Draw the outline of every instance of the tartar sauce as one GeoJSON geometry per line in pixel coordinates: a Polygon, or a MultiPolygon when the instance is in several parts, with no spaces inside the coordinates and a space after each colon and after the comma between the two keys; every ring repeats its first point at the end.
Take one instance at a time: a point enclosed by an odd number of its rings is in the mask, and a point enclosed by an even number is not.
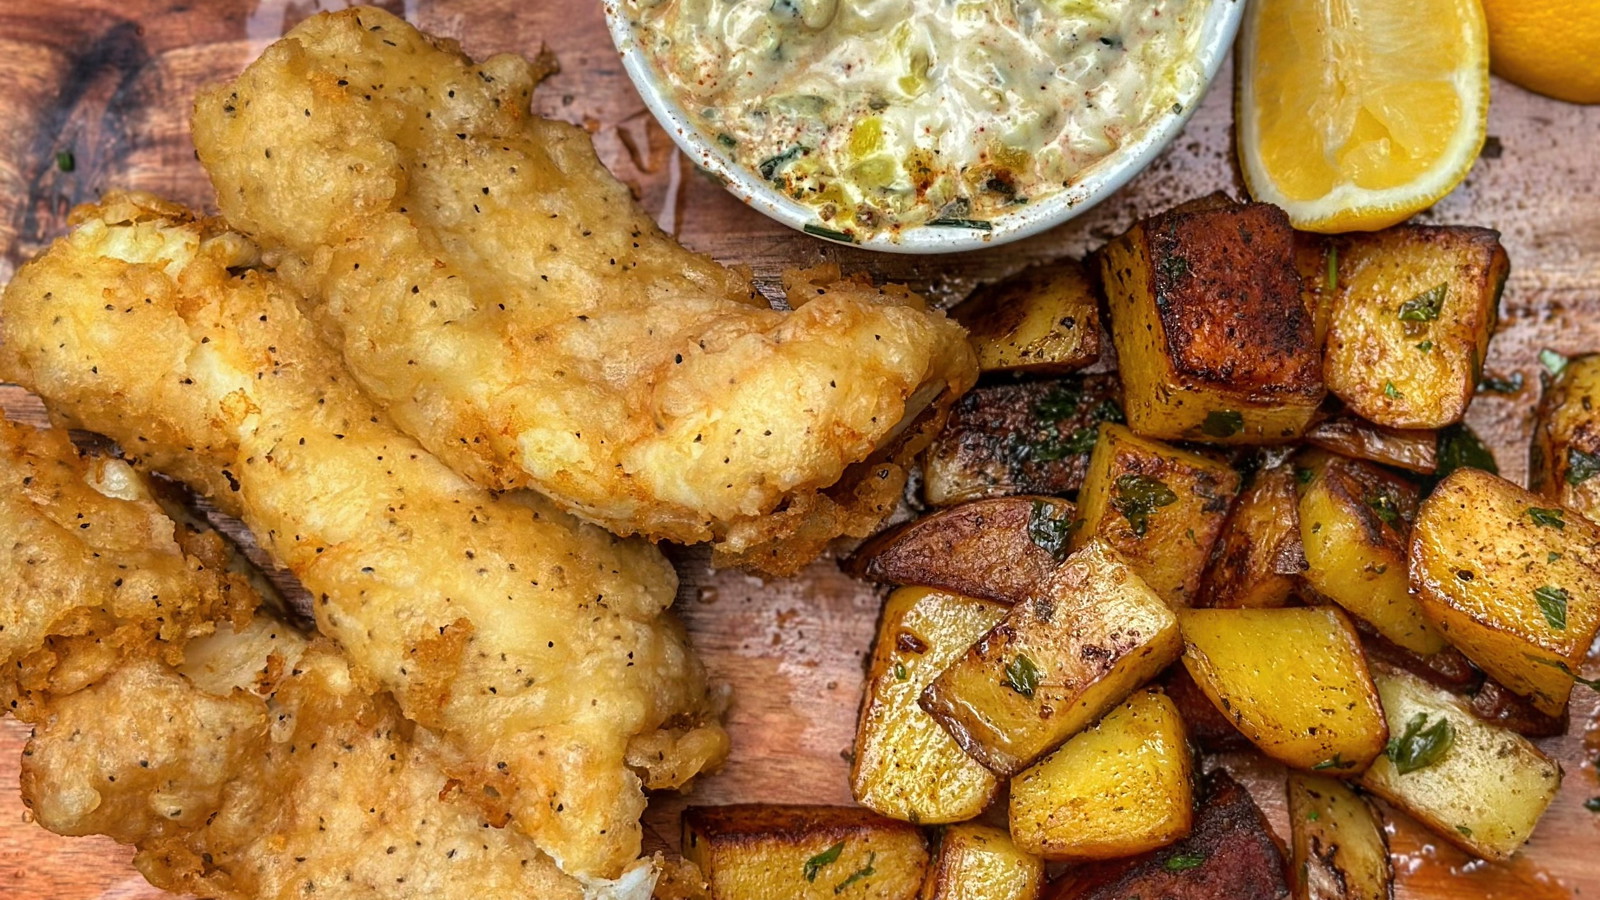
{"type": "Polygon", "coordinates": [[[990,219],[1059,191],[1184,96],[1194,96],[1203,76],[1195,56],[1206,0],[627,0],[643,49],[689,115],[735,159],[811,209],[828,229],[852,236],[930,225],[986,229],[990,219]]]}

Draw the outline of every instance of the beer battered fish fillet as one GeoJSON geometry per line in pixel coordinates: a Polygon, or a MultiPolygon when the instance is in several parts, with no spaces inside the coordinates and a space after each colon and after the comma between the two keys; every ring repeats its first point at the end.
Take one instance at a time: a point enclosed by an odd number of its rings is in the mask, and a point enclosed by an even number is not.
{"type": "Polygon", "coordinates": [[[40,431],[0,418],[0,648],[0,709],[34,719],[29,692],[37,688],[65,694],[95,681],[128,654],[143,654],[162,664],[178,664],[187,641],[213,632],[217,622],[246,623],[257,601],[251,586],[219,565],[220,548],[193,540],[181,546],[170,518],[152,501],[141,478],[123,461],[111,459],[81,460],[62,431],[40,431]]]}
{"type": "MultiPolygon", "coordinates": [[[[61,835],[105,834],[137,848],[135,864],[158,888],[230,900],[301,897],[581,898],[581,886],[515,830],[491,828],[477,807],[457,796],[439,797],[447,777],[421,746],[428,735],[402,719],[392,699],[355,674],[331,641],[308,640],[264,608],[252,584],[227,570],[230,554],[218,535],[175,525],[152,498],[143,480],[120,460],[81,460],[62,431],[42,432],[0,420],[0,576],[6,644],[0,655],[8,710],[36,727],[22,759],[22,792],[38,823],[61,835]]],[[[648,886],[634,885],[631,897],[649,897],[648,886]]]]}
{"type": "Polygon", "coordinates": [[[192,123],[196,145],[226,219],[280,257],[279,270],[315,304],[315,318],[363,386],[404,429],[473,481],[495,488],[532,487],[581,517],[619,533],[683,542],[716,541],[717,560],[786,575],[814,557],[835,535],[868,535],[894,505],[922,429],[976,379],[976,361],[961,329],[903,289],[880,289],[823,272],[790,277],[791,312],[768,309],[746,275],[685,249],[659,229],[601,164],[583,130],[529,113],[535,76],[524,58],[502,54],[477,63],[386,12],[367,8],[311,17],[271,47],[235,81],[200,94],[192,123]]]}
{"type": "Polygon", "coordinates": [[[270,273],[253,269],[257,253],[248,240],[145,195],[111,195],[99,206],[78,211],[75,231],[19,271],[0,302],[0,373],[42,395],[58,421],[108,434],[131,458],[190,483],[247,524],[263,547],[296,575],[313,597],[318,629],[341,644],[359,673],[392,692],[407,718],[438,733],[432,756],[495,825],[514,824],[571,874],[609,880],[632,868],[640,851],[643,788],[676,788],[726,755],[719,705],[678,624],[664,611],[675,595],[676,574],[655,548],[580,523],[530,493],[496,495],[468,483],[400,431],[358,391],[335,354],[319,341],[292,294],[270,273]]]}
{"type": "MultiPolygon", "coordinates": [[[[124,663],[94,685],[47,703],[23,765],[23,794],[41,825],[65,835],[104,833],[138,848],[134,863],[151,883],[168,890],[227,900],[275,898],[541,898],[577,900],[586,896],[579,881],[563,874],[524,833],[495,827],[473,803],[440,792],[447,776],[415,738],[389,695],[371,691],[332,644],[324,641],[285,654],[280,633],[277,656],[258,656],[258,669],[291,664],[293,675],[266,685],[266,698],[224,683],[208,685],[145,659],[124,663]]],[[[227,632],[206,640],[208,651],[253,652],[263,641],[264,622],[242,636],[227,632]]],[[[589,895],[644,900],[652,894],[643,869],[629,882],[589,895]]]]}

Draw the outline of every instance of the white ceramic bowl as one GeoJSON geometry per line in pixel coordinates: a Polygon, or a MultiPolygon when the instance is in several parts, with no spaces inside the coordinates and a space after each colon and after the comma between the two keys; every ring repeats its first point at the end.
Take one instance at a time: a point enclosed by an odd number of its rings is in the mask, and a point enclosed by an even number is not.
{"type": "MultiPolygon", "coordinates": [[[[992,219],[993,228],[988,231],[922,226],[860,238],[855,244],[872,250],[917,254],[956,252],[993,246],[1031,236],[1074,218],[1115,192],[1150,164],[1178,134],[1202,99],[1231,47],[1242,17],[1246,0],[1211,0],[1200,28],[1198,55],[1203,75],[1193,96],[1179,96],[1180,111],[1161,113],[1130,140],[1088,168],[1074,184],[1045,199],[992,219]]],[[[822,225],[813,210],[774,190],[770,183],[729,156],[713,137],[702,132],[680,106],[674,94],[659,79],[637,37],[636,24],[626,13],[626,0],[602,0],[609,28],[626,70],[651,112],[687,156],[745,203],[797,231],[822,225]]]]}

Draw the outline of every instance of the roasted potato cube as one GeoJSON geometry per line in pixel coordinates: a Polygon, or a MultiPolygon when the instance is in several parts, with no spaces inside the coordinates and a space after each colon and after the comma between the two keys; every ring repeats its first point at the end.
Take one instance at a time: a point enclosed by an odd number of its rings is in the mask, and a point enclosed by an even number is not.
{"type": "Polygon", "coordinates": [[[1298,769],[1326,771],[1334,776],[1362,771],[1383,749],[1387,737],[1383,713],[1355,629],[1341,611],[1333,607],[1273,609],[1197,609],[1178,612],[1186,646],[1183,662],[1196,682],[1218,708],[1266,755],[1298,769]]]}
{"type": "Polygon", "coordinates": [[[1337,289],[1337,269],[1338,253],[1336,245],[1323,234],[1296,231],[1293,240],[1295,266],[1299,276],[1303,302],[1313,322],[1315,345],[1319,348],[1324,346],[1332,308],[1332,301],[1337,289]]]}
{"type": "Polygon", "coordinates": [[[924,455],[924,491],[928,504],[946,506],[986,497],[1020,494],[1065,494],[1079,489],[1100,421],[1122,421],[1120,380],[1114,375],[1067,376],[1036,382],[979,387],[963,396],[953,407],[946,424],[924,455]]]}
{"type": "Polygon", "coordinates": [[[1247,749],[1253,745],[1235,726],[1230,717],[1217,708],[1210,699],[1194,681],[1187,669],[1181,662],[1168,669],[1156,683],[1177,708],[1184,723],[1186,734],[1191,743],[1203,752],[1216,753],[1247,749]]]}
{"type": "Polygon", "coordinates": [[[856,734],[851,780],[854,799],[881,814],[915,823],[942,823],[966,820],[979,814],[993,797],[999,784],[994,775],[967,755],[918,704],[919,694],[939,673],[1002,619],[1007,609],[995,602],[913,586],[894,591],[886,602],[870,667],[856,734]]]}
{"type": "Polygon", "coordinates": [[[1291,862],[1296,900],[1392,900],[1393,871],[1386,835],[1373,805],[1341,781],[1302,773],[1290,773],[1287,784],[1289,821],[1292,835],[1291,862]]]}
{"type": "Polygon", "coordinates": [[[1363,634],[1363,645],[1371,668],[1406,672],[1468,700],[1473,713],[1486,722],[1504,727],[1528,737],[1550,737],[1567,733],[1568,720],[1565,709],[1560,716],[1552,716],[1537,710],[1529,699],[1510,691],[1488,677],[1453,646],[1429,656],[1420,656],[1397,646],[1373,634],[1363,634]]]}
{"type": "Polygon", "coordinates": [[[1093,725],[1011,780],[1009,803],[1010,832],[1019,847],[1048,859],[1106,859],[1132,855],[1164,846],[1188,834],[1193,823],[1192,758],[1178,709],[1161,691],[1139,690],[1093,725]]]}
{"type": "Polygon", "coordinates": [[[1410,559],[1411,578],[1426,616],[1453,645],[1506,688],[1530,698],[1537,710],[1558,717],[1565,708],[1576,674],[1600,625],[1600,526],[1563,508],[1543,506],[1549,502],[1494,475],[1475,469],[1460,469],[1441,482],[1423,505],[1411,538],[1410,559]]]}
{"type": "Polygon", "coordinates": [[[1303,460],[1296,477],[1306,481],[1299,503],[1301,537],[1308,568],[1302,576],[1310,587],[1371,624],[1384,637],[1405,648],[1424,655],[1441,651],[1446,643],[1424,617],[1406,576],[1406,540],[1417,509],[1417,488],[1371,464],[1329,456],[1316,456],[1303,460]]]}
{"type": "Polygon", "coordinates": [[[919,900],[1037,900],[1044,882],[1044,860],[1018,848],[1010,835],[1000,829],[978,824],[962,824],[948,827],[943,830],[919,900]]]}
{"type": "Polygon", "coordinates": [[[1095,862],[1074,867],[1052,885],[1048,900],[1231,900],[1286,900],[1289,896],[1282,854],[1264,817],[1246,789],[1220,769],[1208,776],[1190,837],[1166,847],[1128,858],[1095,862]]]}
{"type": "Polygon", "coordinates": [[[1287,571],[1299,571],[1298,561],[1304,557],[1300,544],[1297,490],[1293,468],[1285,463],[1260,471],[1240,497],[1225,524],[1194,605],[1208,607],[1265,608],[1284,606],[1297,583],[1287,571]]]}
{"type": "Polygon", "coordinates": [[[1506,860],[1525,842],[1560,787],[1561,768],[1520,735],[1475,718],[1460,699],[1409,674],[1378,672],[1375,678],[1392,736],[1388,748],[1359,779],[1361,785],[1422,822],[1468,852],[1492,860],[1506,860]]]}
{"type": "Polygon", "coordinates": [[[1499,295],[1510,267],[1506,254],[1493,230],[1467,227],[1399,226],[1375,233],[1346,235],[1336,240],[1338,286],[1328,331],[1324,372],[1328,388],[1360,416],[1378,424],[1401,429],[1436,429],[1459,421],[1472,398],[1495,323],[1499,295]]]}
{"type": "MultiPolygon", "coordinates": [[[[1449,646],[1437,653],[1424,656],[1398,646],[1372,631],[1368,628],[1363,634],[1362,641],[1370,669],[1400,670],[1417,676],[1430,683],[1462,696],[1469,696],[1479,689],[1485,680],[1483,673],[1458,650],[1449,646]]],[[[1363,626],[1358,622],[1358,629],[1363,626]]]]}
{"type": "Polygon", "coordinates": [[[1221,531],[1240,481],[1237,473],[1223,463],[1139,437],[1124,425],[1102,424],[1080,495],[1079,512],[1083,524],[1070,535],[1073,550],[1097,536],[1119,552],[1147,584],[1170,605],[1187,606],[1196,592],[1213,544],[1221,531]]]}
{"type": "Polygon", "coordinates": [[[862,546],[850,560],[850,573],[874,581],[942,588],[964,594],[1013,604],[1027,596],[1066,556],[1069,536],[1076,518],[1074,503],[1056,498],[1024,495],[975,501],[940,511],[879,534],[862,546]]]}
{"type": "Polygon", "coordinates": [[[930,859],[923,835],[919,828],[854,807],[800,806],[749,804],[717,807],[688,807],[684,813],[683,855],[698,867],[710,888],[711,900],[769,900],[780,897],[796,900],[832,900],[836,897],[911,900],[918,895],[930,859]]]}
{"type": "Polygon", "coordinates": [[[1560,715],[1552,716],[1538,709],[1531,699],[1512,692],[1492,679],[1485,679],[1477,691],[1470,696],[1470,707],[1473,714],[1487,723],[1506,728],[1524,736],[1537,738],[1561,736],[1567,733],[1569,722],[1567,709],[1563,709],[1560,715]]]}
{"type": "Polygon", "coordinates": [[[1253,204],[1163,213],[1140,222],[1100,251],[1101,272],[1125,389],[1125,409],[1129,425],[1140,434],[1156,438],[1249,443],[1285,441],[1301,435],[1323,398],[1321,351],[1317,345],[1313,320],[1304,304],[1294,258],[1293,235],[1287,216],[1276,206],[1253,204]]]}
{"type": "Polygon", "coordinates": [[[1433,473],[1437,467],[1438,433],[1433,431],[1392,429],[1370,423],[1357,417],[1345,415],[1320,422],[1306,432],[1304,439],[1307,444],[1347,457],[1375,462],[1423,474],[1433,473]]]}
{"type": "Polygon", "coordinates": [[[1014,606],[1005,618],[932,682],[920,697],[921,706],[945,727],[966,752],[1003,777],[1012,776],[1088,725],[1178,657],[1182,642],[1172,612],[1115,551],[1097,538],[1068,558],[1029,599],[1014,606]]]}
{"type": "Polygon", "coordinates": [[[1600,355],[1592,354],[1571,358],[1546,388],[1539,407],[1530,456],[1530,487],[1535,492],[1594,521],[1600,521],[1600,460],[1600,355]]]}
{"type": "Polygon", "coordinates": [[[1058,374],[1078,370],[1096,361],[1100,354],[1101,331],[1097,287],[1082,263],[1071,259],[1027,269],[1004,281],[981,289],[949,311],[951,317],[967,328],[982,372],[1001,371],[1058,374]]]}

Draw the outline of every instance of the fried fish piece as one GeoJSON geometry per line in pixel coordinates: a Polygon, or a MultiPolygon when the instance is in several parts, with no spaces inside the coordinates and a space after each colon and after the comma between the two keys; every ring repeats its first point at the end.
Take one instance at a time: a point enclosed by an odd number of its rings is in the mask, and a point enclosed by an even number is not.
{"type": "Polygon", "coordinates": [[[309,590],[319,630],[341,643],[357,671],[393,693],[407,718],[438,733],[430,753],[494,825],[513,823],[571,874],[610,880],[637,866],[645,788],[676,788],[726,756],[720,695],[712,692],[680,626],[665,612],[676,592],[676,573],[655,548],[584,525],[528,492],[498,495],[470,484],[400,431],[366,399],[299,310],[298,299],[272,273],[253,269],[257,251],[247,239],[148,196],[115,194],[75,214],[76,230],[19,271],[0,302],[0,372],[44,396],[58,422],[106,433],[142,464],[185,480],[248,525],[261,545],[309,590]]]}
{"type": "MultiPolygon", "coordinates": [[[[459,797],[439,797],[448,779],[425,750],[427,734],[403,719],[391,698],[357,675],[331,641],[307,638],[273,615],[250,581],[230,570],[231,554],[215,532],[192,530],[168,518],[142,479],[120,459],[81,459],[64,434],[0,421],[0,584],[4,585],[5,678],[18,718],[36,725],[22,762],[21,790],[38,823],[62,835],[104,834],[136,847],[135,864],[158,888],[231,900],[307,895],[343,898],[532,896],[578,900],[583,891],[522,833],[490,827],[477,807],[459,797]]],[[[648,897],[648,887],[632,885],[632,897],[648,897]]]]}
{"type": "MultiPolygon", "coordinates": [[[[24,751],[22,791],[38,822],[61,835],[106,834],[137,847],[134,863],[152,884],[169,890],[231,900],[297,896],[348,898],[426,897],[437,898],[531,897],[576,900],[585,896],[581,882],[563,874],[529,837],[512,829],[496,829],[477,806],[460,797],[440,794],[448,779],[387,693],[374,692],[325,639],[286,656],[281,634],[275,655],[257,659],[262,670],[292,664],[293,672],[263,697],[238,684],[220,693],[148,658],[129,660],[93,685],[43,704],[46,714],[24,751]]],[[[219,652],[248,653],[264,625],[240,636],[227,631],[203,640],[219,652]]],[[[648,878],[642,873],[604,896],[649,898],[648,878]]]]}
{"type": "Polygon", "coordinates": [[[226,220],[283,259],[279,270],[313,302],[315,318],[360,383],[406,431],[471,480],[494,488],[533,487],[576,514],[616,532],[684,542],[715,541],[718,561],[791,574],[839,534],[865,537],[892,508],[906,477],[902,466],[931,434],[918,417],[934,420],[976,379],[976,360],[961,328],[902,288],[877,288],[827,272],[791,273],[788,295],[794,311],[775,311],[757,295],[747,274],[688,251],[660,230],[600,162],[583,130],[529,113],[535,73],[520,56],[499,55],[475,64],[449,40],[435,39],[380,9],[362,8],[308,18],[234,80],[199,95],[192,132],[226,220]]]}
{"type": "Polygon", "coordinates": [[[162,664],[180,663],[186,642],[214,631],[217,621],[245,625],[257,601],[252,586],[227,569],[220,545],[173,529],[173,522],[152,499],[141,477],[123,460],[80,458],[63,431],[41,431],[0,418],[0,593],[0,709],[34,719],[32,692],[67,693],[99,680],[128,653],[141,653],[162,664]]]}

